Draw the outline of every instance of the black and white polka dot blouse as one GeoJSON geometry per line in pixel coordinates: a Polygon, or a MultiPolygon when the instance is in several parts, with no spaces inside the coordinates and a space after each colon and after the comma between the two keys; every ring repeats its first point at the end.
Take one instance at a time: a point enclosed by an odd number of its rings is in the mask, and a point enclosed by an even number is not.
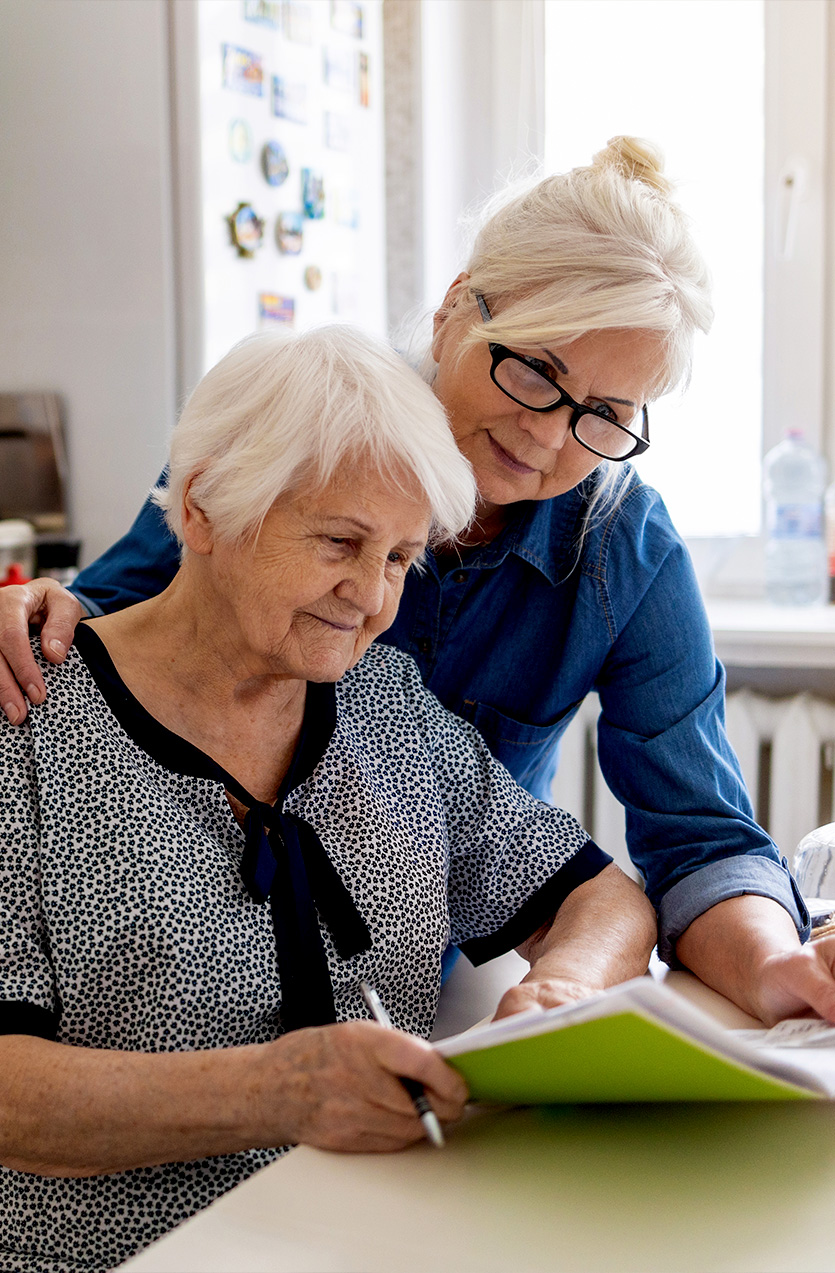
{"type": "MultiPolygon", "coordinates": [[[[156,1052],[234,1046],[269,1041],[283,1032],[279,974],[280,916],[244,882],[245,833],[231,813],[222,770],[152,719],[123,686],[97,636],[83,625],[64,666],[42,666],[49,696],[22,728],[0,720],[0,1033],[37,1034],[71,1046],[156,1052]]],[[[325,951],[336,1020],[368,1017],[357,985],[361,978],[375,985],[396,1026],[426,1037],[432,1028],[439,993],[441,953],[451,939],[477,963],[503,953],[536,931],[574,887],[598,873],[609,860],[569,815],[536,801],[514,783],[470,726],[450,714],[424,689],[412,660],[389,647],[376,646],[335,686],[309,687],[303,737],[304,763],[282,804],[287,816],[311,826],[367,931],[366,949],[341,955],[318,901],[317,939],[325,951]]],[[[50,1271],[111,1268],[285,1151],[278,1147],[87,1178],[57,1180],[0,1168],[0,1270],[50,1271]]]]}

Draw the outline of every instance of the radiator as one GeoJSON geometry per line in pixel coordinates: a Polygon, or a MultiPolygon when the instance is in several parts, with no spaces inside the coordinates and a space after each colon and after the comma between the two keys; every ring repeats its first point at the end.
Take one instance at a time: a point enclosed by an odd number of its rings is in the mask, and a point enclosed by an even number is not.
{"type": "MultiPolygon", "coordinates": [[[[835,704],[805,693],[788,698],[769,698],[743,688],[727,697],[727,732],[739,758],[758,821],[767,830],[791,864],[799,840],[816,826],[835,821],[835,785],[832,778],[835,759],[835,704]]],[[[626,854],[623,811],[607,787],[597,764],[596,727],[599,705],[596,695],[589,695],[562,739],[559,769],[553,785],[553,800],[577,816],[599,845],[630,875],[637,875],[626,854]]]]}

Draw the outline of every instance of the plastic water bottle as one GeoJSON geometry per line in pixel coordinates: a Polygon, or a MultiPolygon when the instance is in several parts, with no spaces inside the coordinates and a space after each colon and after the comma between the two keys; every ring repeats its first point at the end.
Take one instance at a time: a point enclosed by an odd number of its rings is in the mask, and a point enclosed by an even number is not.
{"type": "Polygon", "coordinates": [[[823,495],[826,479],[825,461],[805,442],[801,431],[792,429],[783,440],[764,456],[764,494],[766,502],[767,534],[765,561],[766,594],[771,602],[780,605],[803,605],[823,601],[827,577],[823,519],[823,495]]]}

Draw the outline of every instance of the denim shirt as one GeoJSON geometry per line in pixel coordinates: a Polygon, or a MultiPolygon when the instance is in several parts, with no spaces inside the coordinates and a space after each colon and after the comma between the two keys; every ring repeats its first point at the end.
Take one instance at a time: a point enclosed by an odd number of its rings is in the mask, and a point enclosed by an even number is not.
{"type": "MultiPolygon", "coordinates": [[[[493,753],[532,794],[547,801],[558,760],[559,740],[587,693],[599,694],[598,755],[603,776],[625,809],[627,846],[659,915],[659,955],[673,963],[675,941],[694,919],[717,902],[749,892],[775,899],[791,914],[803,940],[809,934],[809,915],[776,845],[756,823],[738,763],[726,735],[724,721],[724,671],[715,657],[710,629],[687,550],[672,525],[660,496],[632,472],[618,504],[597,515],[582,538],[586,499],[581,487],[551,500],[515,505],[512,519],[496,540],[441,563],[429,552],[423,572],[410,570],[396,621],[382,639],[413,656],[426,683],[443,704],[477,726],[493,753]]],[[[114,610],[160,592],[176,573],[180,553],[157,508],[147,502],[127,535],[79,575],[73,590],[92,613],[114,610]]]]}

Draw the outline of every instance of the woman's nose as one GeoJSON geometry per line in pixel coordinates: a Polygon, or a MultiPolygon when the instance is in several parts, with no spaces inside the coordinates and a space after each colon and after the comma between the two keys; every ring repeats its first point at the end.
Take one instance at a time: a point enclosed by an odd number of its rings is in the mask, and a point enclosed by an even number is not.
{"type": "Polygon", "coordinates": [[[522,409],[519,416],[519,425],[541,450],[560,451],[569,437],[572,415],[572,407],[562,406],[551,412],[535,412],[522,409]]]}
{"type": "Polygon", "coordinates": [[[356,562],[350,574],[337,587],[335,591],[340,598],[350,601],[362,614],[370,617],[379,614],[384,605],[386,584],[385,571],[385,564],[356,562]]]}

